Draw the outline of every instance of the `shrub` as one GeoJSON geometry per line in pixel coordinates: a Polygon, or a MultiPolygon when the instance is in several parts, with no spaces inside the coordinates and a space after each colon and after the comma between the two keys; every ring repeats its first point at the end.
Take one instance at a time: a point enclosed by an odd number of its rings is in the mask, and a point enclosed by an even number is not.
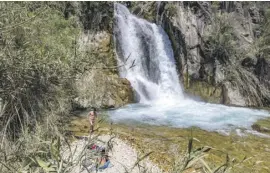
{"type": "Polygon", "coordinates": [[[233,29],[229,22],[230,18],[231,17],[224,15],[226,14],[217,14],[214,19],[210,33],[206,39],[206,46],[205,44],[206,52],[208,57],[213,60],[217,60],[221,63],[227,63],[231,60],[233,56],[236,56],[236,48],[235,50],[236,42],[236,37],[234,34],[233,29]]]}
{"type": "Polygon", "coordinates": [[[77,74],[81,72],[77,70],[80,67],[87,66],[89,60],[89,55],[83,55],[76,52],[78,45],[75,43],[81,32],[76,16],[71,16],[67,19],[59,8],[53,4],[42,3],[14,2],[1,2],[0,7],[1,15],[5,17],[0,19],[0,36],[1,34],[0,47],[0,97],[5,109],[2,110],[1,122],[0,127],[3,127],[3,133],[7,133],[15,137],[24,126],[31,126],[35,121],[40,119],[45,110],[56,110],[60,113],[69,109],[69,101],[72,96],[72,88],[71,84],[77,74]]]}
{"type": "Polygon", "coordinates": [[[258,39],[257,44],[257,53],[261,55],[261,56],[266,58],[270,58],[270,27],[270,19],[269,21],[270,15],[270,10],[266,10],[265,12],[265,16],[264,21],[262,25],[262,34],[260,38],[258,39]]]}

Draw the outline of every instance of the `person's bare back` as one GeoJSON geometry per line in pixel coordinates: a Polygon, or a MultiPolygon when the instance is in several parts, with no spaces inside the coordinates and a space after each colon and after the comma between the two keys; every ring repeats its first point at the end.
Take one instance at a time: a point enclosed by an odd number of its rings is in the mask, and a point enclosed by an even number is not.
{"type": "Polygon", "coordinates": [[[95,120],[97,116],[95,107],[94,109],[89,112],[89,118],[90,128],[90,132],[91,134],[94,130],[95,120]]]}

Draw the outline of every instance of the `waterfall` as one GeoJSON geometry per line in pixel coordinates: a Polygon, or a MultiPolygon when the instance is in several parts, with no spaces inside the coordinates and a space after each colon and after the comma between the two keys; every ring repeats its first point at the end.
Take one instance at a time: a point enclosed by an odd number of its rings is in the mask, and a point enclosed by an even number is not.
{"type": "Polygon", "coordinates": [[[206,130],[215,131],[219,131],[223,130],[227,131],[238,128],[251,129],[251,125],[260,118],[264,118],[270,116],[268,111],[236,107],[231,107],[223,105],[206,103],[192,100],[184,97],[183,91],[176,69],[173,52],[170,41],[167,35],[161,27],[132,15],[125,6],[116,3],[114,9],[114,37],[118,60],[120,76],[126,78],[130,81],[137,99],[137,104],[130,104],[118,109],[109,112],[113,121],[125,121],[123,122],[137,121],[149,124],[162,125],[166,125],[184,128],[196,126],[206,130]]]}
{"type": "Polygon", "coordinates": [[[118,55],[118,63],[120,66],[124,64],[125,65],[119,68],[121,77],[127,78],[131,83],[136,95],[137,101],[140,103],[144,103],[173,100],[176,99],[180,100],[184,98],[182,89],[176,69],[173,52],[169,38],[163,29],[155,24],[139,18],[131,14],[125,6],[115,3],[115,18],[114,33],[117,53],[118,55]]]}

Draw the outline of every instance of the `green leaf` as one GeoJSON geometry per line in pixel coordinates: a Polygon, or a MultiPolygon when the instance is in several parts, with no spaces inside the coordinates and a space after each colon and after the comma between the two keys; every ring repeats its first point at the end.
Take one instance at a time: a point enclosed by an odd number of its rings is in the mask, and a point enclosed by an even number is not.
{"type": "Polygon", "coordinates": [[[203,162],[203,164],[207,169],[210,173],[214,173],[213,172],[210,168],[208,164],[202,159],[200,157],[199,161],[200,160],[202,164],[203,162]]]}
{"type": "Polygon", "coordinates": [[[55,168],[51,167],[51,163],[49,162],[47,162],[39,158],[36,158],[37,164],[47,172],[56,172],[55,168]]]}
{"type": "Polygon", "coordinates": [[[193,144],[193,138],[191,138],[189,139],[188,148],[188,153],[190,154],[192,150],[193,144]]]}

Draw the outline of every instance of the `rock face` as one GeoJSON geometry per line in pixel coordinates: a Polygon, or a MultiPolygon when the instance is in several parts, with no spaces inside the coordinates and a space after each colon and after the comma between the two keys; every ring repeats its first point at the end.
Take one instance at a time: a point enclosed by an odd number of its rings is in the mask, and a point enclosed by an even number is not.
{"type": "Polygon", "coordinates": [[[83,64],[77,68],[83,73],[77,76],[73,86],[75,94],[72,104],[73,104],[73,109],[94,107],[101,108],[113,108],[122,106],[133,101],[133,92],[130,83],[125,79],[119,78],[116,58],[112,38],[113,8],[113,2],[66,2],[66,7],[64,10],[64,14],[67,19],[70,16],[75,15],[78,22],[81,26],[83,31],[77,41],[78,47],[75,53],[89,57],[89,62],[81,62],[79,59],[77,60],[83,64]]]}
{"type": "Polygon", "coordinates": [[[200,96],[204,100],[216,103],[221,103],[230,105],[247,106],[270,106],[270,84],[269,73],[270,61],[259,53],[256,49],[256,45],[262,33],[261,29],[265,19],[264,12],[269,6],[269,3],[253,2],[157,2],[139,3],[133,2],[130,6],[131,11],[139,16],[156,23],[160,24],[168,34],[173,46],[175,58],[178,65],[179,76],[184,85],[186,92],[191,94],[200,96]]]}
{"type": "Polygon", "coordinates": [[[92,67],[81,75],[77,77],[74,87],[76,92],[76,96],[73,101],[74,109],[81,108],[97,107],[98,108],[114,108],[122,106],[133,101],[133,94],[131,86],[128,80],[119,77],[117,71],[116,59],[113,47],[111,40],[112,35],[108,32],[104,31],[98,32],[90,32],[82,34],[82,35],[79,41],[80,47],[80,54],[89,51],[94,52],[93,60],[95,60],[92,67]]]}
{"type": "Polygon", "coordinates": [[[87,108],[91,107],[106,108],[111,108],[123,106],[125,104],[133,102],[133,95],[131,87],[129,81],[126,79],[120,78],[116,75],[109,75],[99,70],[93,70],[88,72],[83,75],[77,80],[76,85],[78,96],[74,100],[75,106],[79,108],[87,108]]]}
{"type": "MultiPolygon", "coordinates": [[[[258,43],[264,33],[262,27],[265,22],[266,17],[265,12],[270,5],[266,2],[139,2],[122,2],[135,14],[150,21],[161,25],[167,33],[171,40],[178,69],[179,77],[183,84],[187,93],[192,95],[199,96],[206,101],[231,105],[246,106],[270,106],[270,60],[258,51],[258,43]]],[[[120,79],[117,74],[117,68],[109,68],[116,67],[116,59],[114,51],[114,46],[112,42],[112,24],[113,3],[95,3],[89,4],[87,3],[81,6],[82,10],[79,14],[85,30],[88,30],[79,41],[82,52],[86,50],[95,52],[97,63],[94,63],[94,68],[79,76],[75,86],[78,94],[74,102],[80,107],[88,107],[92,106],[103,107],[117,107],[123,105],[132,101],[132,90],[129,84],[123,84],[124,79],[120,79]],[[93,81],[99,82],[102,86],[94,85],[93,81]],[[89,17],[88,10],[92,11],[92,17],[89,17]],[[93,84],[96,92],[90,91],[93,84]],[[101,91],[106,91],[106,98],[101,91]],[[100,9],[101,9],[93,13],[93,9],[100,9]],[[112,90],[104,89],[107,87],[112,90]],[[96,22],[95,26],[91,24],[96,22]]]]}

